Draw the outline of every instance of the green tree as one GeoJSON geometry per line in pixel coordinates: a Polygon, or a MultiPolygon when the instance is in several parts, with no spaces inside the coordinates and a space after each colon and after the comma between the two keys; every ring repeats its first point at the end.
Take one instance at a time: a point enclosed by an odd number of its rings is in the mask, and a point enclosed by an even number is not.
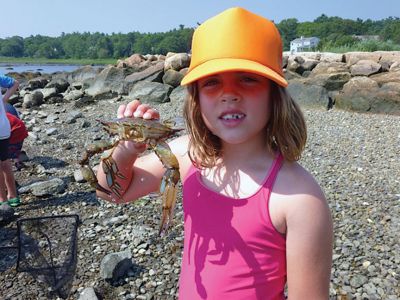
{"type": "Polygon", "coordinates": [[[289,50],[290,48],[290,42],[296,38],[297,38],[297,34],[298,20],[295,18],[292,18],[283,20],[278,24],[277,25],[278,29],[280,32],[283,42],[283,46],[284,50],[289,50]]]}
{"type": "Polygon", "coordinates": [[[0,54],[0,55],[4,56],[15,57],[22,57],[24,52],[24,45],[23,38],[19,36],[13,36],[13,37],[3,40],[1,47],[0,54]]]}

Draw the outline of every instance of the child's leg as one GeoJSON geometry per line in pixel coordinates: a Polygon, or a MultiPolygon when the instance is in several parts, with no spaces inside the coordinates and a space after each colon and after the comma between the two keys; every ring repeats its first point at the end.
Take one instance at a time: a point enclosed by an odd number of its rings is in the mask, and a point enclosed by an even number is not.
{"type": "Polygon", "coordinates": [[[3,163],[7,161],[7,153],[8,143],[8,139],[2,139],[4,140],[0,140],[0,201],[2,202],[6,202],[7,200],[7,191],[5,182],[4,171],[3,163]]]}
{"type": "Polygon", "coordinates": [[[8,199],[16,198],[17,196],[16,186],[15,183],[15,179],[12,168],[11,160],[7,160],[2,162],[2,166],[5,184],[7,189],[8,197],[8,199]]]}
{"type": "Polygon", "coordinates": [[[5,178],[4,180],[2,161],[0,161],[0,202],[7,202],[7,194],[5,182],[5,178]]]}

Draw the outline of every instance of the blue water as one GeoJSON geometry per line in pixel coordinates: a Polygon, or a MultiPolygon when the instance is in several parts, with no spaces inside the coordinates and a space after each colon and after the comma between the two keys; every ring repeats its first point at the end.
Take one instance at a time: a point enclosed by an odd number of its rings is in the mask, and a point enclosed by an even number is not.
{"type": "MultiPolygon", "coordinates": [[[[54,64],[18,64],[0,63],[0,74],[6,74],[10,72],[15,72],[19,73],[24,72],[39,72],[43,74],[50,74],[56,72],[71,72],[83,66],[81,65],[76,65],[54,64]]],[[[100,67],[104,67],[102,66],[92,66],[95,68],[100,67]]]]}

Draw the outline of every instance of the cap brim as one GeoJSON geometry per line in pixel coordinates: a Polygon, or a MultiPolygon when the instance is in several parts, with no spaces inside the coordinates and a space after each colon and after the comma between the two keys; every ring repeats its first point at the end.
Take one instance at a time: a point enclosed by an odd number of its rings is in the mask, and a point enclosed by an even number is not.
{"type": "Polygon", "coordinates": [[[284,77],[271,69],[259,63],[253,61],[242,59],[224,58],[207,61],[191,70],[185,75],[181,82],[181,85],[186,85],[207,76],[222,72],[235,71],[251,72],[268,78],[272,80],[281,86],[285,87],[289,84],[284,77]]]}

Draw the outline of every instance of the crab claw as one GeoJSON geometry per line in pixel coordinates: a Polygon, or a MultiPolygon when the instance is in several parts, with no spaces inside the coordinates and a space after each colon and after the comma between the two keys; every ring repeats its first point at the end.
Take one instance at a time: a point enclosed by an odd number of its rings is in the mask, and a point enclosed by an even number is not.
{"type": "Polygon", "coordinates": [[[93,171],[90,167],[86,166],[82,166],[81,169],[81,173],[84,179],[95,189],[105,193],[108,195],[112,194],[111,193],[111,192],[103,187],[98,183],[97,178],[93,171]]]}

